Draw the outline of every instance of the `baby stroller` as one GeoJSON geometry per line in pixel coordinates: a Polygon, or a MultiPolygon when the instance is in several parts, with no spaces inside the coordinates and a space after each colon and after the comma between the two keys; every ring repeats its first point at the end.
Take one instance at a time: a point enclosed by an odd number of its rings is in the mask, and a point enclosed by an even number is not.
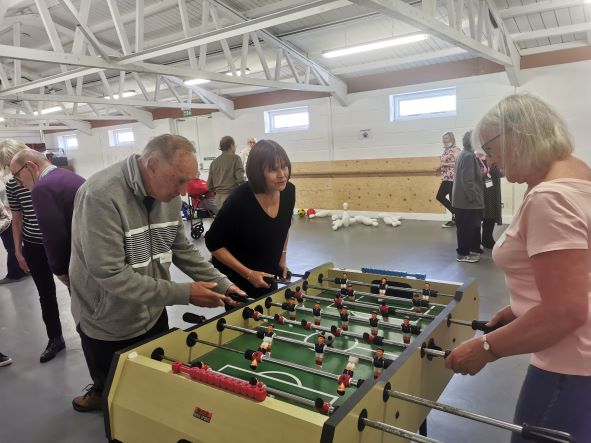
{"type": "Polygon", "coordinates": [[[214,214],[208,209],[207,199],[214,197],[215,193],[208,190],[207,182],[200,179],[194,179],[189,182],[187,189],[188,202],[183,202],[182,207],[183,217],[191,222],[191,227],[190,234],[193,239],[199,239],[204,231],[203,218],[210,217],[214,214]]]}

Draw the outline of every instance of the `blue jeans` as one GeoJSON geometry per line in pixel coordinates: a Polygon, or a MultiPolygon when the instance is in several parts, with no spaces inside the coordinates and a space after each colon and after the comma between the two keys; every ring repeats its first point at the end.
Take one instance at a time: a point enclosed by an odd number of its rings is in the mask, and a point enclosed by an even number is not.
{"type": "MultiPolygon", "coordinates": [[[[514,422],[520,425],[524,423],[558,430],[570,433],[580,443],[591,442],[591,376],[585,376],[567,375],[546,371],[530,365],[520,393],[515,412],[514,422]]],[[[520,443],[526,441],[520,435],[513,433],[511,443],[520,443]]]]}

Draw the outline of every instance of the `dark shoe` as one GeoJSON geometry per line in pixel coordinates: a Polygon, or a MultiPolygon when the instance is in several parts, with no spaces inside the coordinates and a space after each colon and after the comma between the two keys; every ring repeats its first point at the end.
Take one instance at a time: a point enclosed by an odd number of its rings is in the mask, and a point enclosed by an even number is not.
{"type": "Polygon", "coordinates": [[[88,412],[98,410],[102,410],[102,397],[101,393],[95,389],[93,385],[89,385],[85,388],[86,390],[86,394],[73,398],[72,404],[75,411],[82,412],[88,412]]]}
{"type": "Polygon", "coordinates": [[[0,367],[9,365],[13,362],[12,359],[4,354],[0,353],[0,367]]]}
{"type": "Polygon", "coordinates": [[[13,283],[19,282],[25,279],[30,276],[29,274],[25,274],[24,276],[16,278],[11,278],[7,276],[1,279],[0,280],[0,285],[8,284],[13,283]]]}
{"type": "Polygon", "coordinates": [[[65,343],[63,337],[58,338],[50,339],[47,346],[45,350],[40,357],[40,363],[44,363],[49,361],[55,357],[57,353],[64,349],[65,349],[65,343]]]}
{"type": "Polygon", "coordinates": [[[456,227],[456,224],[454,220],[451,220],[441,225],[442,228],[451,228],[456,227]]]}

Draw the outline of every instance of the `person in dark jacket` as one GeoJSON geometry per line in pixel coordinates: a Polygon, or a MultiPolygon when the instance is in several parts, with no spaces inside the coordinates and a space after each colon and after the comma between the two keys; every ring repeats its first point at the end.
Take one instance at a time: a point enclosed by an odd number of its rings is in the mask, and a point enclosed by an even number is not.
{"type": "Polygon", "coordinates": [[[470,139],[471,130],[463,136],[463,149],[458,156],[456,162],[452,198],[452,203],[456,215],[457,235],[457,261],[474,263],[480,261],[480,228],[484,203],[484,193],[481,170],[473,151],[470,139]]]}
{"type": "Polygon", "coordinates": [[[484,207],[482,225],[481,243],[484,248],[491,249],[495,246],[495,242],[493,235],[495,224],[502,225],[501,188],[500,180],[502,175],[495,164],[489,167],[484,154],[477,152],[475,155],[479,161],[483,177],[484,193],[484,207]]]}

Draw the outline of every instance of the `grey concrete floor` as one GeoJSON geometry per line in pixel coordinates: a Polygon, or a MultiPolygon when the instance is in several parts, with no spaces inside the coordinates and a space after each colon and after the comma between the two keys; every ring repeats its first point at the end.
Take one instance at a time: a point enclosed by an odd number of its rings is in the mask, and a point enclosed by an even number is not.
{"type": "MultiPolygon", "coordinates": [[[[105,442],[102,413],[75,413],[70,402],[90,380],[73,320],[70,313],[68,292],[57,280],[59,305],[67,350],[46,364],[39,364],[39,356],[47,342],[33,280],[28,280],[0,287],[0,351],[11,356],[14,361],[12,365],[0,368],[0,443],[84,443],[105,442]]],[[[428,278],[457,281],[473,278],[477,280],[481,297],[480,318],[487,319],[508,301],[503,274],[495,267],[488,251],[479,264],[459,263],[455,261],[455,229],[441,229],[440,222],[406,221],[399,228],[355,226],[333,233],[328,219],[294,219],[289,245],[288,264],[293,271],[303,271],[329,261],[340,267],[358,269],[365,266],[427,273],[428,278]]],[[[527,364],[527,356],[505,358],[490,365],[476,376],[454,376],[439,400],[475,412],[510,421],[527,364]]],[[[429,436],[448,443],[495,443],[509,441],[509,432],[434,411],[428,417],[429,436]]],[[[169,308],[170,325],[183,328],[190,326],[181,320],[182,314],[188,310],[212,316],[221,311],[178,306],[169,308]]],[[[5,275],[5,250],[0,252],[0,277],[5,275]]],[[[175,268],[172,278],[180,282],[189,280],[175,268]]],[[[194,243],[208,257],[202,239],[194,243]]],[[[502,228],[497,227],[496,236],[502,228]]]]}

